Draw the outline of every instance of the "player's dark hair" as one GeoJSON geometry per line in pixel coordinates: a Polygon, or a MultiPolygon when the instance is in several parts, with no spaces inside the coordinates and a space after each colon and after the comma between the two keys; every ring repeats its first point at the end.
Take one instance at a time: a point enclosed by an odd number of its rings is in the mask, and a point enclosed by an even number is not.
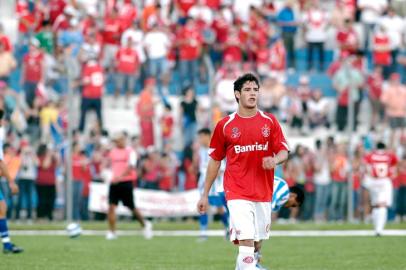
{"type": "Polygon", "coordinates": [[[166,103],[164,104],[165,108],[166,109],[170,111],[172,110],[172,106],[168,103],[166,103]]]}
{"type": "Polygon", "coordinates": [[[383,150],[387,147],[386,146],[383,142],[379,141],[380,142],[377,142],[376,148],[379,150],[383,150]]]}
{"type": "Polygon", "coordinates": [[[4,110],[2,109],[0,109],[0,121],[2,119],[4,114],[4,110]]]}
{"type": "MultiPolygon", "coordinates": [[[[234,92],[236,91],[241,92],[243,85],[247,82],[255,82],[259,89],[259,81],[257,77],[253,74],[251,73],[247,73],[237,78],[237,79],[234,83],[234,92]]],[[[238,100],[240,99],[236,98],[237,103],[240,101],[238,100]]]]}
{"type": "Polygon", "coordinates": [[[304,191],[300,188],[296,186],[292,186],[294,187],[289,188],[291,193],[295,193],[296,195],[296,200],[298,203],[300,207],[303,203],[305,198],[304,191]]]}
{"type": "Polygon", "coordinates": [[[211,130],[208,128],[203,128],[198,131],[199,136],[200,134],[205,135],[209,135],[210,137],[211,133],[211,130]]]}

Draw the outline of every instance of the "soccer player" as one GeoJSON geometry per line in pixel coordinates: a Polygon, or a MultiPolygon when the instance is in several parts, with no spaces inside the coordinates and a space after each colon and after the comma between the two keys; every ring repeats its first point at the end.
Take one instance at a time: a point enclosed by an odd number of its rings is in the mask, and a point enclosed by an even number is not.
{"type": "Polygon", "coordinates": [[[109,230],[106,236],[106,240],[113,240],[117,238],[116,232],[116,218],[115,211],[119,202],[122,201],[123,205],[129,208],[134,216],[139,222],[143,228],[143,233],[145,238],[148,239],[152,238],[152,225],[150,221],[145,220],[134,204],[133,189],[133,182],[136,178],[135,170],[137,159],[135,151],[130,147],[126,147],[126,137],[121,133],[115,136],[115,140],[116,146],[110,151],[109,156],[113,175],[111,181],[109,189],[109,203],[108,216],[109,230]]]}
{"type": "MultiPolygon", "coordinates": [[[[7,206],[0,188],[0,235],[2,240],[3,246],[3,254],[14,254],[23,252],[23,249],[11,243],[8,231],[6,216],[7,210],[7,206]]],[[[4,162],[3,145],[3,140],[4,132],[2,125],[4,110],[0,107],[0,175],[6,178],[9,183],[10,189],[13,195],[18,193],[18,187],[14,181],[14,179],[12,179],[4,162]]]]}
{"type": "Polygon", "coordinates": [[[234,92],[238,107],[237,111],[227,116],[217,123],[210,144],[210,156],[203,193],[197,205],[200,214],[206,213],[208,206],[208,197],[211,187],[217,176],[222,160],[226,157],[227,161],[224,176],[224,189],[230,216],[230,240],[239,245],[239,252],[236,262],[236,269],[243,270],[255,269],[256,262],[254,256],[255,249],[260,246],[262,240],[268,239],[271,220],[271,204],[273,189],[274,170],[275,166],[287,160],[288,156],[288,146],[278,122],[272,114],[264,113],[258,109],[259,87],[259,80],[253,74],[245,74],[237,79],[234,83],[234,92]]]}
{"type": "MultiPolygon", "coordinates": [[[[202,195],[204,189],[204,184],[206,175],[206,171],[210,158],[209,154],[209,150],[211,134],[211,130],[207,128],[203,128],[198,131],[199,147],[198,155],[199,161],[199,170],[200,174],[198,183],[198,187],[202,195]]],[[[227,232],[228,230],[228,212],[225,205],[224,194],[221,181],[222,176],[220,172],[214,185],[211,189],[209,193],[209,205],[213,206],[217,208],[218,212],[221,216],[221,220],[227,232]]],[[[204,213],[199,216],[200,232],[200,241],[208,240],[207,239],[208,217],[208,213],[204,213]]]]}
{"type": "MultiPolygon", "coordinates": [[[[303,204],[304,200],[304,194],[303,190],[297,187],[293,187],[289,188],[285,180],[279,177],[275,176],[274,179],[274,184],[272,200],[271,205],[272,212],[277,212],[283,207],[290,208],[299,207],[303,204]]],[[[260,254],[261,245],[255,253],[255,258],[257,262],[256,269],[260,269],[265,270],[265,268],[259,264],[261,257],[261,252],[260,254]]]]}
{"type": "Polygon", "coordinates": [[[376,236],[381,236],[385,226],[387,218],[387,214],[388,208],[392,205],[393,195],[393,188],[391,178],[395,170],[398,161],[396,156],[393,152],[386,150],[386,146],[383,142],[378,142],[375,150],[364,156],[364,159],[366,163],[366,175],[363,184],[370,194],[372,210],[372,219],[376,236]]]}

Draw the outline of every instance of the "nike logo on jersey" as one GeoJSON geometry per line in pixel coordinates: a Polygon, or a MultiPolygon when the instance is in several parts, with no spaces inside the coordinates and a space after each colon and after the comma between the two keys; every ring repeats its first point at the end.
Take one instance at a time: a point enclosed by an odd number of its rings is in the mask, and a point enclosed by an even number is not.
{"type": "Polygon", "coordinates": [[[268,142],[267,142],[264,144],[259,144],[257,141],[255,144],[249,145],[240,146],[242,145],[235,145],[234,147],[236,155],[237,154],[246,152],[259,151],[267,151],[268,149],[268,142]]]}

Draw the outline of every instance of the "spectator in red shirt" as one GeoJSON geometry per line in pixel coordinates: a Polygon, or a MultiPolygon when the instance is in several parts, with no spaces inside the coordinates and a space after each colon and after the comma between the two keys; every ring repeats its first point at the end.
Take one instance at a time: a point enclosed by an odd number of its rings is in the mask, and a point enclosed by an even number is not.
{"type": "Polygon", "coordinates": [[[84,183],[86,176],[86,171],[88,164],[87,158],[82,150],[80,146],[76,141],[72,145],[72,166],[73,188],[73,220],[80,220],[81,215],[82,195],[84,187],[84,183]]]}
{"type": "Polygon", "coordinates": [[[120,92],[125,90],[126,94],[127,108],[131,93],[134,91],[137,78],[139,77],[140,66],[140,62],[139,58],[138,53],[134,47],[132,39],[128,38],[125,46],[120,47],[116,55],[116,84],[115,99],[117,99],[120,92]]]}
{"type": "Polygon", "coordinates": [[[196,77],[198,72],[199,64],[199,59],[202,47],[202,37],[197,28],[194,20],[190,18],[186,18],[185,26],[181,28],[178,35],[179,57],[180,78],[181,80],[182,88],[186,87],[190,85],[196,86],[196,77]]]}
{"type": "Polygon", "coordinates": [[[382,92],[383,85],[384,81],[382,73],[382,66],[375,66],[373,72],[368,76],[367,81],[367,85],[368,97],[370,102],[372,113],[370,121],[370,130],[375,130],[375,126],[382,120],[383,116],[383,105],[380,99],[382,92]]]}
{"type": "Polygon", "coordinates": [[[172,137],[173,132],[174,120],[172,113],[172,108],[170,104],[168,102],[166,105],[165,103],[165,108],[164,113],[161,119],[161,130],[162,134],[163,146],[164,147],[169,143],[172,137]]]}
{"type": "Polygon", "coordinates": [[[0,43],[2,43],[4,47],[5,51],[10,52],[12,52],[12,45],[10,39],[4,32],[4,27],[0,22],[0,43]]]}
{"type": "Polygon", "coordinates": [[[154,93],[153,95],[155,84],[155,79],[150,78],[145,81],[145,86],[143,90],[140,95],[138,103],[136,108],[136,112],[140,119],[140,125],[142,137],[141,138],[143,147],[146,148],[154,145],[154,131],[153,120],[155,116],[154,107],[154,93]]]}
{"type": "Polygon", "coordinates": [[[109,15],[105,18],[104,22],[103,31],[103,38],[104,44],[103,53],[102,66],[107,69],[111,72],[114,66],[113,64],[118,49],[120,44],[121,35],[123,31],[121,22],[118,16],[118,12],[116,8],[113,8],[109,15]]]}
{"type": "Polygon", "coordinates": [[[83,88],[82,92],[81,109],[79,128],[80,131],[83,132],[85,125],[86,113],[90,110],[95,110],[97,117],[98,123],[101,129],[103,127],[102,114],[102,98],[104,87],[105,80],[104,76],[104,72],[101,66],[97,60],[91,59],[84,65],[82,73],[82,82],[83,88]]]}
{"type": "Polygon", "coordinates": [[[388,79],[391,71],[390,69],[392,60],[391,55],[390,38],[388,32],[384,26],[379,26],[373,35],[372,43],[373,59],[374,65],[378,65],[383,67],[383,78],[388,79]]]}
{"type": "Polygon", "coordinates": [[[356,53],[359,43],[359,38],[356,33],[354,29],[352,20],[350,19],[346,19],[344,23],[344,27],[342,29],[338,29],[338,31],[336,37],[340,51],[340,54],[350,55],[356,53]]]}
{"type": "Polygon", "coordinates": [[[45,63],[44,54],[39,48],[40,45],[38,39],[31,39],[30,43],[29,52],[24,56],[23,60],[22,73],[21,80],[25,95],[25,101],[31,108],[33,103],[37,87],[40,82],[44,81],[45,69],[45,63]]]}
{"type": "Polygon", "coordinates": [[[49,19],[52,24],[56,21],[57,17],[63,13],[66,5],[67,4],[65,0],[50,0],[48,3],[49,15],[49,19]]]}
{"type": "Polygon", "coordinates": [[[59,163],[59,159],[56,153],[50,149],[48,149],[46,145],[43,144],[39,146],[37,153],[38,161],[39,161],[36,185],[37,189],[38,198],[37,217],[38,219],[47,218],[51,221],[53,220],[53,213],[56,196],[56,169],[59,163]]]}
{"type": "Polygon", "coordinates": [[[69,5],[65,6],[62,13],[56,17],[56,18],[53,23],[52,29],[55,34],[56,34],[61,30],[66,30],[69,28],[71,19],[75,17],[77,13],[77,11],[73,6],[69,5]]]}

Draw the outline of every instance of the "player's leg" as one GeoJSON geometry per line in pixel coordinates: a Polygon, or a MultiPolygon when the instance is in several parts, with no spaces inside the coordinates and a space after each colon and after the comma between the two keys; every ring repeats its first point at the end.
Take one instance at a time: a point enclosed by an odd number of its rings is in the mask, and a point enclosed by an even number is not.
{"type": "Polygon", "coordinates": [[[118,184],[111,184],[109,188],[109,204],[107,218],[108,216],[108,225],[109,229],[106,235],[106,239],[108,240],[112,240],[117,238],[116,233],[116,208],[118,204],[119,200],[119,196],[118,195],[119,191],[118,188],[118,184]]]}
{"type": "Polygon", "coordinates": [[[135,207],[133,191],[133,183],[131,182],[124,182],[126,183],[121,183],[121,190],[120,195],[121,195],[120,199],[122,200],[124,206],[128,207],[129,208],[136,219],[141,225],[143,228],[143,234],[146,239],[150,239],[153,237],[152,228],[152,223],[144,219],[144,218],[138,209],[135,207]]]}
{"type": "Polygon", "coordinates": [[[207,236],[208,220],[208,214],[206,213],[199,215],[199,220],[200,238],[197,240],[202,241],[207,240],[207,236]]]}
{"type": "Polygon", "coordinates": [[[0,235],[2,240],[3,246],[3,253],[8,254],[13,254],[20,253],[24,250],[23,249],[18,247],[11,243],[9,235],[6,217],[7,210],[7,206],[5,202],[2,197],[1,190],[0,192],[0,235]]]}
{"type": "Polygon", "coordinates": [[[254,245],[255,249],[255,259],[256,269],[266,269],[259,263],[261,260],[261,256],[262,240],[269,239],[270,234],[271,220],[271,203],[266,203],[261,202],[259,203],[255,203],[256,208],[255,217],[255,223],[256,233],[254,245]]]}
{"type": "Polygon", "coordinates": [[[236,262],[236,270],[254,270],[255,268],[254,248],[255,228],[255,223],[254,219],[255,211],[255,207],[253,202],[242,200],[231,200],[227,203],[230,214],[230,240],[234,242],[239,244],[239,251],[236,262]]]}
{"type": "Polygon", "coordinates": [[[390,179],[385,179],[384,181],[383,179],[382,187],[380,190],[379,195],[377,219],[376,230],[375,230],[377,235],[381,235],[384,230],[385,225],[386,225],[388,214],[388,208],[392,206],[393,196],[393,188],[392,183],[390,179]]]}

